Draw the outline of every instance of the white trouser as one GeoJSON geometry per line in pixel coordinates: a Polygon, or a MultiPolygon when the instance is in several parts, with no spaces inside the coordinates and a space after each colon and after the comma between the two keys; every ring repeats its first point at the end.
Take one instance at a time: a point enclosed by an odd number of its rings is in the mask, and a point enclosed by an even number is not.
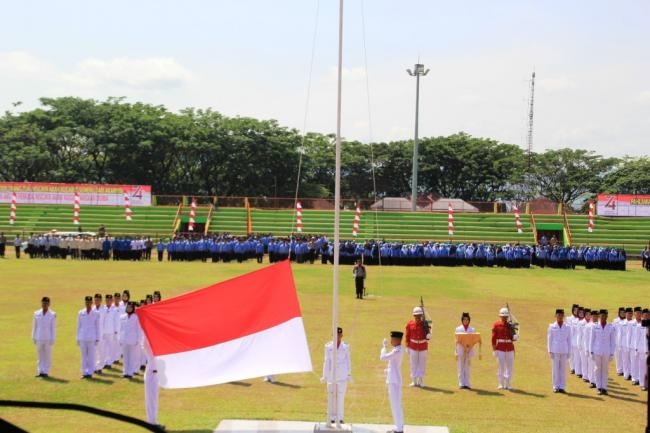
{"type": "Polygon", "coordinates": [[[572,346],[571,350],[572,356],[571,368],[573,369],[576,375],[582,375],[582,360],[578,346],[572,346]]]}
{"type": "Polygon", "coordinates": [[[618,345],[615,350],[615,358],[616,370],[617,374],[619,374],[623,373],[623,364],[624,366],[623,359],[622,350],[618,345]]]}
{"type": "Polygon", "coordinates": [[[122,344],[123,360],[123,374],[126,376],[131,376],[139,370],[140,364],[140,356],[139,345],[135,344],[132,345],[128,344],[122,344]]]}
{"type": "Polygon", "coordinates": [[[638,353],[635,349],[631,349],[629,350],[630,358],[630,362],[631,366],[630,367],[631,377],[632,381],[639,381],[639,364],[638,357],[639,359],[638,353]]]}
{"type": "Polygon", "coordinates": [[[100,339],[95,348],[95,365],[94,369],[95,371],[100,370],[103,368],[104,353],[105,347],[106,346],[103,340],[104,339],[100,339]]]}
{"type": "Polygon", "coordinates": [[[149,367],[148,365],[144,374],[145,405],[147,422],[155,425],[159,424],[157,416],[158,416],[159,388],[158,373],[149,367]]]}
{"type": "Polygon", "coordinates": [[[471,358],[468,353],[463,353],[458,355],[457,356],[457,368],[458,374],[459,386],[464,386],[471,387],[470,382],[470,368],[471,358]]]}
{"type": "Polygon", "coordinates": [[[583,380],[588,380],[589,378],[589,370],[588,366],[589,354],[587,350],[585,349],[579,349],[580,360],[581,364],[581,372],[583,380]]]}
{"type": "Polygon", "coordinates": [[[621,351],[622,365],[624,376],[626,378],[630,376],[631,376],[631,368],[630,351],[628,348],[622,347],[621,346],[620,353],[621,351]]]}
{"type": "Polygon", "coordinates": [[[49,374],[51,366],[51,360],[52,346],[53,342],[47,341],[39,341],[41,340],[35,342],[37,350],[38,358],[37,369],[38,367],[38,374],[49,374]]]}
{"type": "Polygon", "coordinates": [[[603,355],[593,355],[595,381],[597,389],[607,389],[608,376],[608,372],[609,356],[603,355]]]}
{"type": "Polygon", "coordinates": [[[496,356],[498,365],[498,373],[497,373],[499,385],[505,388],[510,388],[513,373],[514,357],[514,351],[504,352],[506,351],[495,351],[496,356]]]}
{"type": "Polygon", "coordinates": [[[594,356],[592,356],[588,354],[587,362],[588,368],[588,378],[590,382],[595,384],[595,376],[596,378],[595,371],[595,367],[594,356]]]}
{"type": "Polygon", "coordinates": [[[327,417],[327,421],[344,420],[344,401],[347,385],[347,381],[337,381],[337,396],[334,395],[334,387],[332,383],[327,383],[328,400],[327,417]]]}
{"type": "Polygon", "coordinates": [[[419,351],[414,350],[409,348],[408,350],[409,356],[409,360],[411,375],[412,378],[423,378],[425,374],[425,370],[428,351],[427,350],[419,351]]]}
{"type": "Polygon", "coordinates": [[[81,363],[82,375],[92,375],[94,372],[95,361],[96,343],[95,341],[80,341],[79,344],[81,352],[81,363]]]}
{"type": "Polygon", "coordinates": [[[566,370],[567,354],[551,353],[552,373],[552,383],[554,389],[565,389],[566,385],[566,370]]]}
{"type": "Polygon", "coordinates": [[[639,383],[641,387],[647,387],[647,373],[648,375],[647,366],[647,354],[638,351],[638,365],[639,383]]]}
{"type": "Polygon", "coordinates": [[[118,361],[121,359],[122,355],[122,348],[120,343],[119,342],[117,335],[116,334],[112,354],[113,362],[118,361]]]}
{"type": "Polygon", "coordinates": [[[402,393],[401,384],[390,383],[387,384],[390,403],[392,415],[395,426],[395,431],[403,432],[404,423],[404,419],[402,405],[402,393]]]}
{"type": "Polygon", "coordinates": [[[117,339],[115,334],[104,334],[102,344],[103,342],[103,353],[102,355],[103,365],[107,365],[110,366],[115,360],[115,354],[117,351],[116,346],[118,346],[117,339]]]}

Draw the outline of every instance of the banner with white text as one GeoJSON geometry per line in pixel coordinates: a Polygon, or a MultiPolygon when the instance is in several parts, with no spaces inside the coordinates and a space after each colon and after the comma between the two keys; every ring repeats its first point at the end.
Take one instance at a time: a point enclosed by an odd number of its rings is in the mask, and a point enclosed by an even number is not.
{"type": "Polygon", "coordinates": [[[131,206],[151,206],[151,186],[147,185],[86,184],[58,183],[24,182],[0,182],[0,203],[11,203],[12,193],[16,192],[17,204],[47,204],[64,205],[68,204],[72,207],[75,191],[80,195],[81,205],[120,206],[124,206],[124,193],[128,194],[131,206]]]}
{"type": "Polygon", "coordinates": [[[650,195],[615,194],[599,194],[597,200],[597,214],[600,216],[627,216],[650,217],[650,195]]]}

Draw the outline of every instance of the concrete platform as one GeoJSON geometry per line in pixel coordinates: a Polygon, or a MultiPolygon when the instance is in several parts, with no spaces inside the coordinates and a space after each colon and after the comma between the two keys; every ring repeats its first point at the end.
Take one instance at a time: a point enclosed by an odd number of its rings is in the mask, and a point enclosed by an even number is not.
{"type": "MultiPolygon", "coordinates": [[[[314,433],[315,431],[326,432],[384,433],[393,428],[393,425],[375,424],[343,424],[340,429],[333,428],[326,424],[321,422],[279,421],[257,420],[222,420],[214,431],[216,433],[276,433],[280,432],[295,433],[314,433]]],[[[448,428],[439,426],[416,426],[406,425],[404,429],[404,433],[449,433],[448,428]]]]}

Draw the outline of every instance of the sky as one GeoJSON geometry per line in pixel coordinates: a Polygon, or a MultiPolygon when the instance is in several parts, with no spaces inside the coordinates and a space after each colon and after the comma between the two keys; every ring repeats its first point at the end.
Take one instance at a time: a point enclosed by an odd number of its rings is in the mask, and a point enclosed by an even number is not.
{"type": "MultiPolygon", "coordinates": [[[[650,149],[650,0],[501,1],[375,0],[346,0],[344,10],[343,95],[342,134],[345,139],[374,142],[412,139],[414,134],[416,80],[405,71],[421,61],[430,72],[420,79],[419,137],[445,136],[459,132],[526,147],[531,75],[535,71],[533,151],[565,148],[588,149],[605,156],[649,156],[650,149]]],[[[226,115],[278,120],[281,125],[301,131],[332,133],[336,131],[336,81],[339,1],[333,0],[117,0],[102,2],[83,0],[2,1],[2,24],[0,28],[0,111],[18,112],[37,108],[41,97],[75,96],[100,100],[113,96],[167,107],[175,112],[186,107],[209,108],[226,115]]]]}

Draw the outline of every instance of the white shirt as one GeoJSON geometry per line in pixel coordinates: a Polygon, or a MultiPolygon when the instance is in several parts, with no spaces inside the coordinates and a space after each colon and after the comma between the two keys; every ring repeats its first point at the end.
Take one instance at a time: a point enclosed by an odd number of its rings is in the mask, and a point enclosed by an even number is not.
{"type": "Polygon", "coordinates": [[[380,360],[384,361],[388,361],[385,371],[386,375],[386,384],[402,384],[401,369],[403,351],[401,344],[392,348],[389,352],[387,347],[383,347],[380,354],[380,360]]]}
{"type": "Polygon", "coordinates": [[[609,323],[603,327],[599,322],[593,326],[592,331],[590,351],[593,355],[611,356],[614,354],[615,348],[615,328],[609,323]]]}
{"type": "MultiPolygon", "coordinates": [[[[345,381],[349,379],[351,375],[351,359],[349,345],[342,341],[338,347],[336,355],[337,356],[336,369],[336,381],[345,381]]],[[[333,355],[334,349],[331,341],[325,345],[323,369],[322,376],[328,384],[333,382],[331,372],[333,355]]]]}
{"type": "MultiPolygon", "coordinates": [[[[468,326],[466,330],[462,324],[455,329],[455,334],[462,333],[476,333],[475,328],[468,326]]],[[[464,347],[460,344],[456,343],[456,349],[455,347],[456,355],[460,356],[464,354],[464,347]]],[[[472,347],[468,353],[470,357],[474,356],[474,350],[472,347]]]]}
{"type": "Polygon", "coordinates": [[[35,311],[33,319],[32,338],[35,341],[48,341],[54,343],[56,336],[56,313],[50,309],[44,314],[42,309],[35,311]]]}
{"type": "Polygon", "coordinates": [[[571,328],[564,322],[561,327],[557,321],[549,325],[547,333],[547,349],[549,353],[558,354],[567,354],[570,352],[571,342],[571,328]]]}
{"type": "Polygon", "coordinates": [[[118,309],[113,305],[109,306],[111,307],[106,307],[104,316],[103,317],[102,328],[103,334],[107,335],[114,334],[118,332],[120,328],[120,315],[118,309]]]}
{"type": "Polygon", "coordinates": [[[89,314],[85,308],[78,312],[77,334],[77,341],[100,341],[100,328],[99,321],[100,315],[98,311],[92,308],[89,314]]]}
{"type": "Polygon", "coordinates": [[[142,338],[142,332],[137,315],[134,313],[130,314],[125,313],[120,317],[121,323],[120,329],[119,340],[120,344],[132,345],[136,345],[141,344],[142,338]]]}

